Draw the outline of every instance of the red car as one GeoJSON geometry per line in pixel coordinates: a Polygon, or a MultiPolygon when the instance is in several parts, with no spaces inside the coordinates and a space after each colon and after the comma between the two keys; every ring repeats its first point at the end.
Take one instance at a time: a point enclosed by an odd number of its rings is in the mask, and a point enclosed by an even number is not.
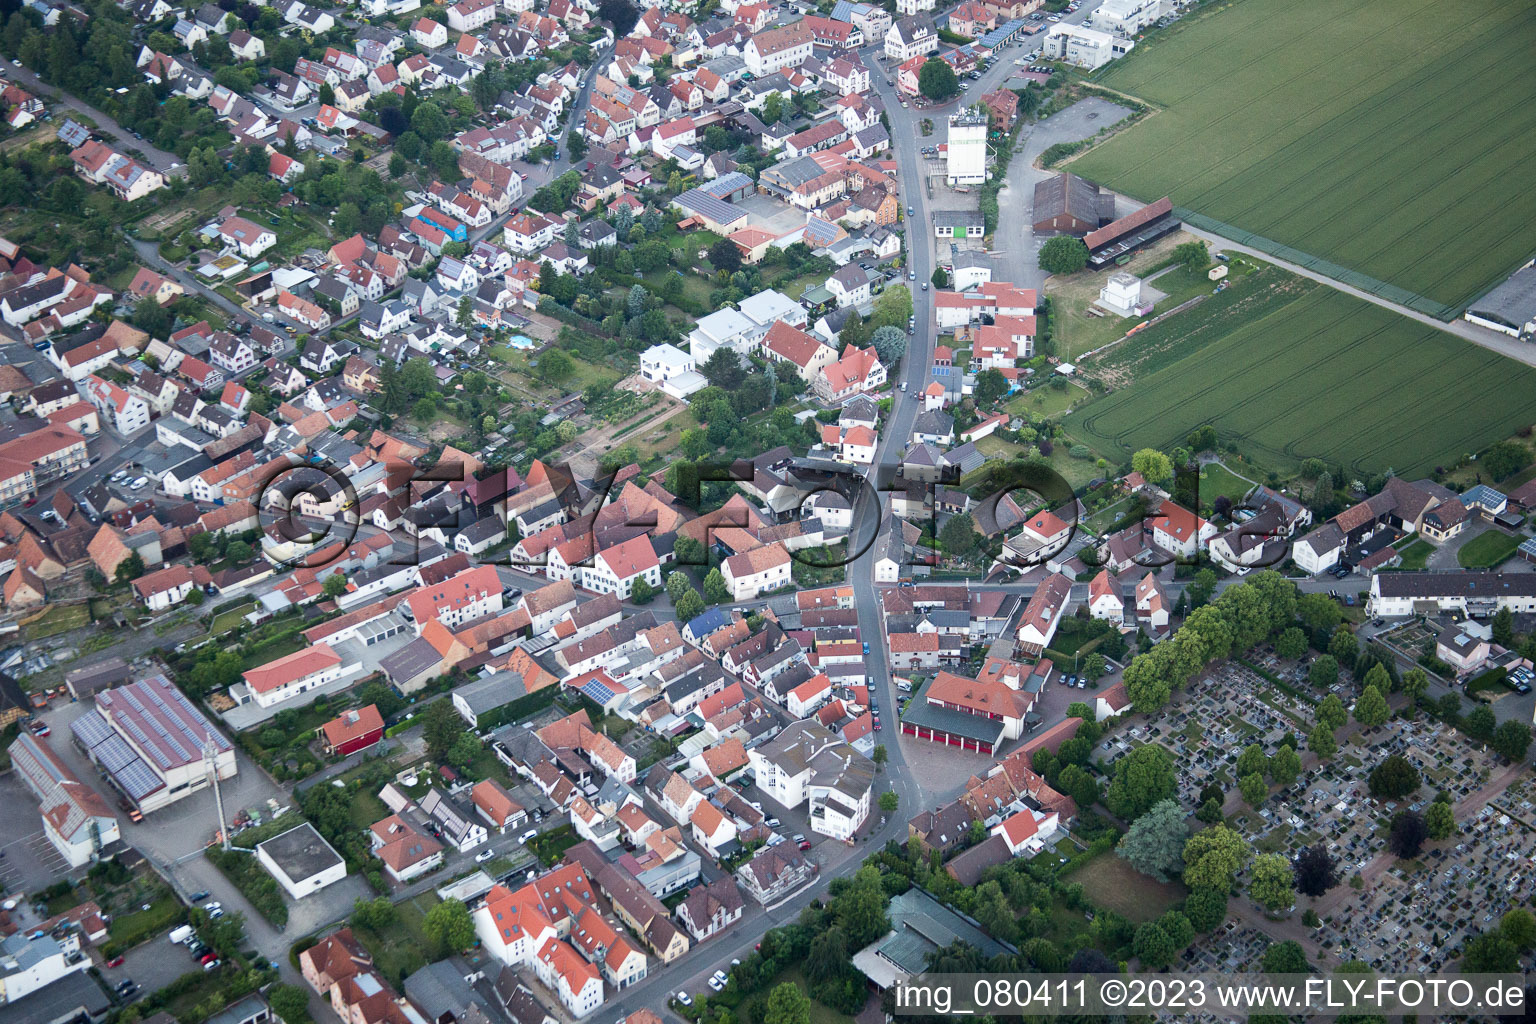
{"type": "Polygon", "coordinates": [[[115,968],[121,966],[124,962],[124,956],[119,955],[105,962],[105,967],[110,968],[115,968]]]}
{"type": "Polygon", "coordinates": [[[214,952],[210,951],[203,954],[200,958],[200,962],[205,965],[211,961],[216,959],[217,956],[214,952]]]}

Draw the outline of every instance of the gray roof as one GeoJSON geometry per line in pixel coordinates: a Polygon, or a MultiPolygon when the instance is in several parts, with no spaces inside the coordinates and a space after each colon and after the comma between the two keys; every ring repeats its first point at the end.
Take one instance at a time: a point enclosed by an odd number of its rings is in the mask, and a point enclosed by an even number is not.
{"type": "Polygon", "coordinates": [[[933,214],[933,222],[936,226],[965,227],[983,226],[985,222],[982,213],[978,210],[936,210],[933,214]]]}
{"type": "Polygon", "coordinates": [[[429,964],[403,979],[404,996],[430,1021],[442,1020],[446,1015],[455,1020],[462,1018],[471,1006],[480,1002],[467,982],[465,972],[447,960],[429,964]]]}
{"type": "Polygon", "coordinates": [[[1380,574],[1372,578],[1374,586],[1383,597],[1432,598],[1440,597],[1458,597],[1491,599],[1536,596],[1536,574],[1528,573],[1505,574],[1498,573],[1454,571],[1450,572],[1420,572],[1380,574]]]}
{"type": "Polygon", "coordinates": [[[342,859],[307,821],[259,844],[256,848],[277,864],[290,879],[299,883],[341,863],[342,859]]]}
{"type": "Polygon", "coordinates": [[[1536,319],[1536,266],[1526,266],[1470,305],[1468,312],[1488,319],[1497,321],[1517,329],[1536,319]]]}
{"type": "Polygon", "coordinates": [[[453,697],[463,699],[477,716],[492,711],[525,695],[526,691],[519,673],[501,672],[487,678],[464,684],[451,691],[453,697]]]}
{"type": "Polygon", "coordinates": [[[685,191],[673,200],[674,204],[690,212],[698,214],[712,221],[725,225],[729,225],[746,218],[748,214],[698,188],[685,191]]]}

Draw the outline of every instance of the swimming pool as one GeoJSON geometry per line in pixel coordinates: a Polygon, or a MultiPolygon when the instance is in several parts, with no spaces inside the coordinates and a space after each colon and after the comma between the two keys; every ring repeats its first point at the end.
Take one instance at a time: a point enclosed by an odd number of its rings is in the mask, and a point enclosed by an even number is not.
{"type": "Polygon", "coordinates": [[[523,350],[531,349],[535,347],[534,340],[524,335],[519,334],[510,336],[509,345],[513,348],[523,350]]]}

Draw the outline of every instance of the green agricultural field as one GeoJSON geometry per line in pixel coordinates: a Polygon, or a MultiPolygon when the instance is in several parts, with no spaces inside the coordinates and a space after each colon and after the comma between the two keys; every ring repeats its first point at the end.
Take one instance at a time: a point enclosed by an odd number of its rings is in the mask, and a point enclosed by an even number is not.
{"type": "Polygon", "coordinates": [[[1169,194],[1177,205],[1431,299],[1419,308],[1462,307],[1533,255],[1528,226],[1536,217],[1536,190],[1523,186],[1536,127],[1536,76],[1527,73],[1536,44],[1536,6],[1525,0],[1493,0],[1469,6],[1446,0],[1359,0],[1343,5],[1304,0],[1233,3],[1191,18],[1111,65],[1099,79],[1105,86],[1143,98],[1162,110],[1071,163],[1068,169],[1147,201],[1169,194]]]}
{"type": "Polygon", "coordinates": [[[1240,452],[1264,468],[1292,474],[1304,458],[1317,456],[1363,475],[1390,470],[1413,478],[1536,422],[1536,371],[1435,329],[1327,287],[1266,267],[1250,276],[1251,287],[1225,293],[1141,333],[1084,370],[1114,381],[1118,389],[1063,420],[1069,435],[1117,463],[1143,446],[1171,449],[1200,424],[1214,423],[1223,441],[1234,440],[1240,452]]]}

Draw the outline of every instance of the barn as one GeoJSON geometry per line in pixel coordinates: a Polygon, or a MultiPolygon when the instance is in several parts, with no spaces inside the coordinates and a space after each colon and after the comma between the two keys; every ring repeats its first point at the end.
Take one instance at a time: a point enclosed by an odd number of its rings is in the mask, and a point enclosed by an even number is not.
{"type": "Polygon", "coordinates": [[[1033,204],[1034,233],[1046,235],[1066,234],[1081,237],[1114,221],[1114,196],[1093,183],[1071,173],[1060,173],[1036,183],[1033,204]]]}

